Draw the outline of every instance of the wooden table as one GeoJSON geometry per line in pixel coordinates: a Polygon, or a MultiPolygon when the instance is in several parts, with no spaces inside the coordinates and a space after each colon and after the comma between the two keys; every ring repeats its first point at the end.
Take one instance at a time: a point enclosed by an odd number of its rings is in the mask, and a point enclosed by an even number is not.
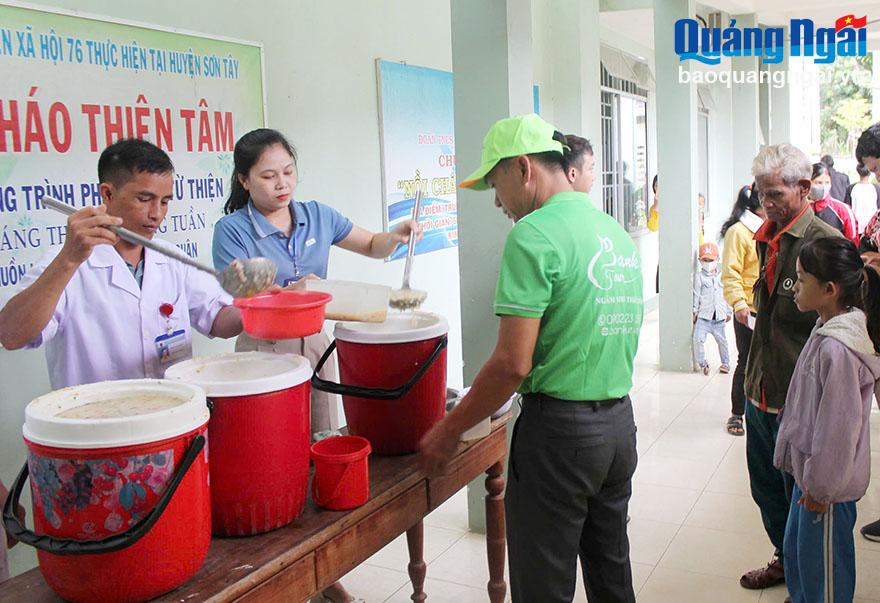
{"type": "MultiPolygon", "coordinates": [[[[372,455],[369,459],[371,498],[365,505],[351,511],[335,512],[319,509],[309,500],[303,513],[293,524],[265,534],[244,538],[213,538],[205,565],[190,581],[156,601],[193,603],[202,601],[279,602],[302,601],[322,591],[406,531],[410,557],[408,569],[413,586],[412,601],[425,601],[427,596],[423,589],[427,567],[423,558],[423,518],[481,473],[486,473],[487,550],[490,579],[487,586],[490,602],[504,602],[507,588],[504,578],[505,550],[504,486],[503,465],[507,450],[505,426],[510,413],[492,422],[492,433],[483,439],[462,445],[443,475],[429,479],[419,470],[417,456],[387,457],[372,455]]],[[[55,602],[61,601],[46,585],[38,570],[34,569],[0,584],[0,601],[55,602]]]]}

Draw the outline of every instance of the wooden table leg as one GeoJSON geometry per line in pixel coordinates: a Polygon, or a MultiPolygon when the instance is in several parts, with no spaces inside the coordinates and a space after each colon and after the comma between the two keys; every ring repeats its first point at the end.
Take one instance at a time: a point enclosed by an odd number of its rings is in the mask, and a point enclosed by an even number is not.
{"type": "Polygon", "coordinates": [[[505,480],[503,474],[503,460],[494,464],[488,469],[485,484],[487,492],[486,499],[486,534],[488,565],[490,579],[487,588],[491,603],[504,603],[507,591],[507,585],[504,579],[504,572],[506,550],[504,496],[505,480]]]}
{"type": "Polygon", "coordinates": [[[423,554],[424,546],[424,526],[421,520],[406,532],[408,546],[410,559],[408,566],[408,571],[413,587],[412,601],[417,602],[422,602],[426,600],[427,596],[424,590],[424,584],[426,576],[426,565],[423,554]]]}

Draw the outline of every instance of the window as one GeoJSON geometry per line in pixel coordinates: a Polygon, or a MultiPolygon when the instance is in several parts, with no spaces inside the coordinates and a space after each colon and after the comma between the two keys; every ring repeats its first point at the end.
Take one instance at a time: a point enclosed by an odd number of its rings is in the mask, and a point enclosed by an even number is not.
{"type": "Polygon", "coordinates": [[[647,92],[634,83],[610,75],[603,66],[602,73],[603,87],[601,99],[602,109],[602,154],[603,166],[602,194],[604,211],[616,218],[630,232],[638,232],[646,227],[649,198],[649,184],[647,170],[647,92]]]}

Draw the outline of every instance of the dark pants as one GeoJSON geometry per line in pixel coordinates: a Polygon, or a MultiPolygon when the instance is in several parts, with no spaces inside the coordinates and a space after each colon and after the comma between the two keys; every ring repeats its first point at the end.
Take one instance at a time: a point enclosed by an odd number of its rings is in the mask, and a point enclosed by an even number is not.
{"type": "Polygon", "coordinates": [[[774,449],[779,428],[778,416],[759,409],[749,401],[746,405],[746,442],[747,462],[752,496],[760,510],[764,527],[779,557],[783,557],[784,538],[794,481],[790,475],[775,468],[773,464],[774,449]]]}
{"type": "Polygon", "coordinates": [[[734,320],[734,328],[738,358],[736,367],[733,374],[731,394],[732,415],[743,417],[746,402],[745,395],[745,376],[749,350],[753,332],[749,327],[734,320]]]}
{"type": "Polygon", "coordinates": [[[506,517],[512,600],[516,603],[567,603],[573,600],[576,584],[577,560],[580,556],[588,600],[592,603],[634,603],[626,523],[628,503],[631,495],[631,479],[637,464],[636,431],[629,397],[615,404],[563,401],[531,394],[525,399],[522,412],[515,426],[511,446],[506,495],[506,517]]]}

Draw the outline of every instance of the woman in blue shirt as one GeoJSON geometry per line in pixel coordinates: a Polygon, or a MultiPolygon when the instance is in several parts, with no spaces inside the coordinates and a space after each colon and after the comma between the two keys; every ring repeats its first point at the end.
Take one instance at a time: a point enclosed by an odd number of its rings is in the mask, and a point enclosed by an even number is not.
{"type": "MultiPolygon", "coordinates": [[[[356,225],[333,208],[316,201],[301,202],[293,199],[297,183],[296,152],[284,136],[276,130],[263,128],[251,131],[240,138],[234,147],[234,167],[229,198],[224,209],[226,215],[216,223],[213,241],[213,256],[215,268],[222,271],[232,260],[254,257],[268,257],[278,265],[277,284],[283,287],[292,287],[303,278],[326,278],[330,249],[334,245],[372,258],[384,258],[390,255],[399,244],[406,244],[413,229],[420,235],[420,228],[411,220],[401,224],[392,232],[373,233],[356,225]]],[[[320,333],[302,340],[272,341],[257,341],[242,334],[236,344],[236,351],[260,350],[295,353],[305,356],[315,363],[329,344],[327,337],[320,333]]],[[[312,432],[338,428],[336,397],[313,390],[312,409],[312,432]]],[[[332,373],[327,377],[336,379],[332,373]]]]}
{"type": "MultiPolygon", "coordinates": [[[[278,267],[276,283],[283,287],[295,287],[304,278],[326,278],[330,249],[333,245],[373,258],[387,258],[399,244],[406,244],[412,231],[418,236],[422,230],[411,220],[401,224],[392,232],[373,233],[356,225],[333,208],[316,201],[301,202],[293,199],[297,183],[296,151],[279,131],[269,129],[256,129],[242,136],[234,147],[234,167],[229,198],[224,209],[226,215],[216,223],[213,241],[214,268],[221,271],[234,259],[265,257],[272,259],[278,267]]],[[[278,341],[255,340],[243,334],[236,341],[236,351],[255,350],[294,353],[307,357],[314,365],[330,342],[322,332],[303,339],[278,341]]],[[[336,396],[312,389],[311,424],[313,433],[339,427],[336,396]]],[[[338,602],[352,600],[338,583],[323,593],[326,599],[338,602]]],[[[336,380],[336,368],[329,362],[320,375],[326,379],[336,380]]]]}

